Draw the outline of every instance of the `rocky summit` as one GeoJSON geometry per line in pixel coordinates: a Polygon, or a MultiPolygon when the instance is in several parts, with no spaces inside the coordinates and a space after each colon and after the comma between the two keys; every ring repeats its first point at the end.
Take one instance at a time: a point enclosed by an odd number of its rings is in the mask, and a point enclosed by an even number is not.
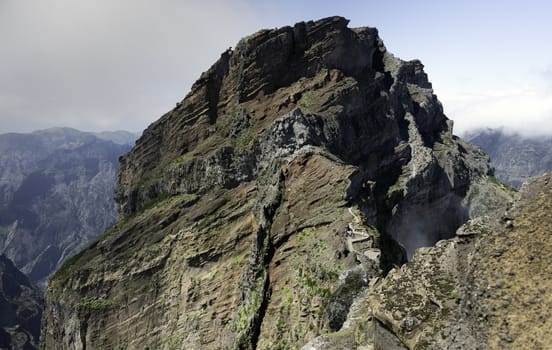
{"type": "MultiPolygon", "coordinates": [[[[452,135],[452,122],[446,118],[419,61],[403,61],[388,53],[375,28],[348,28],[345,18],[333,17],[271,30],[263,30],[241,40],[198,79],[187,96],[176,107],[146,129],[134,147],[121,161],[115,194],[121,219],[92,245],[65,263],[51,279],[46,294],[41,340],[42,349],[371,349],[383,344],[412,347],[423,343],[402,334],[385,296],[395,293],[398,307],[403,307],[401,293],[411,292],[389,282],[416,248],[454,237],[456,229],[473,217],[503,213],[512,196],[508,188],[493,180],[488,158],[482,151],[452,135]]],[[[437,300],[429,305],[431,314],[448,314],[450,305],[437,300]]],[[[405,329],[415,329],[428,318],[410,316],[405,329]]],[[[445,277],[444,293],[452,294],[454,285],[445,277]]]]}

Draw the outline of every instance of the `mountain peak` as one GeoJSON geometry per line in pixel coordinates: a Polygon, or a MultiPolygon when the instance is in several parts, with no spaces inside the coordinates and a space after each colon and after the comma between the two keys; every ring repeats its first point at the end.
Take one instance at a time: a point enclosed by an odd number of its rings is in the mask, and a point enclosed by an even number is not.
{"type": "Polygon", "coordinates": [[[349,29],[347,19],[332,17],[259,32],[241,40],[233,50],[229,50],[195,82],[191,91],[177,106],[147,128],[129,153],[121,158],[116,193],[121,220],[78,256],[66,263],[49,282],[42,340],[44,347],[69,347],[77,339],[81,347],[165,348],[174,344],[187,349],[267,349],[298,348],[319,335],[344,330],[350,334],[343,340],[371,339],[368,326],[351,329],[344,326],[358,296],[364,295],[370,283],[406,261],[416,248],[453,236],[456,229],[472,216],[503,211],[510,194],[489,179],[489,160],[483,152],[452,135],[452,123],[446,117],[419,60],[405,62],[388,53],[374,28],[349,29]]]}
{"type": "MultiPolygon", "coordinates": [[[[396,89],[412,89],[413,102],[424,115],[416,120],[424,141],[429,144],[433,143],[439,132],[448,132],[449,126],[440,104],[433,94],[422,64],[418,61],[403,62],[387,52],[375,28],[351,29],[347,27],[348,21],[341,17],[330,17],[317,21],[301,22],[294,25],[270,30],[263,30],[241,40],[234,50],[225,51],[219,60],[195,82],[190,92],[176,107],[146,129],[133,150],[122,159],[118,190],[116,196],[122,216],[130,214],[162,193],[176,191],[152,182],[174,167],[176,160],[202,156],[222,146],[234,146],[248,136],[256,135],[281,116],[299,107],[304,113],[334,113],[337,107],[343,110],[339,113],[350,114],[369,113],[367,104],[361,99],[377,102],[369,108],[377,109],[395,82],[396,89]],[[424,113],[425,108],[420,108],[421,103],[437,108],[437,113],[424,113]],[[339,91],[345,96],[337,96],[339,91]]],[[[217,183],[192,185],[193,188],[236,182],[223,176],[217,183]]],[[[363,154],[349,149],[342,156],[357,158],[363,154]]]]}

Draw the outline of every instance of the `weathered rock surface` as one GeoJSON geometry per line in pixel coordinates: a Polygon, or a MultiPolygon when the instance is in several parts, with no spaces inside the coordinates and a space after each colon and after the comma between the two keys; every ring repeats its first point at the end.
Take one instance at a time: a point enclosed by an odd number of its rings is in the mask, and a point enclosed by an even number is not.
{"type": "Polygon", "coordinates": [[[27,277],[15,267],[11,261],[3,255],[0,256],[0,349],[21,350],[38,349],[42,308],[42,300],[41,293],[37,288],[32,285],[27,277]]]}
{"type": "MultiPolygon", "coordinates": [[[[512,207],[503,216],[483,217],[469,221],[457,233],[457,237],[439,242],[435,247],[420,249],[414,257],[413,261],[391,271],[385,279],[378,280],[371,286],[369,299],[373,312],[375,328],[389,330],[410,349],[548,349],[552,343],[552,310],[552,237],[551,233],[552,217],[552,173],[530,180],[523,185],[512,207]]],[[[377,345],[380,340],[377,336],[373,339],[377,345]]]]}
{"type": "Polygon", "coordinates": [[[146,129],[134,148],[121,159],[116,196],[122,219],[87,249],[66,263],[52,278],[47,291],[41,346],[45,349],[125,348],[176,349],[290,349],[340,336],[355,348],[368,335],[370,322],[351,322],[347,317],[363,318],[361,295],[374,280],[405,261],[406,252],[391,236],[403,243],[407,252],[451,236],[469,217],[501,210],[509,196],[501,185],[489,181],[489,159],[483,152],[452,135],[452,123],[446,118],[419,61],[405,62],[388,53],[374,28],[348,28],[346,19],[334,17],[273,30],[263,30],[241,40],[233,50],[229,50],[197,81],[182,102],[146,129]]]}
{"type": "MultiPolygon", "coordinates": [[[[65,259],[77,253],[92,239],[96,237],[117,220],[113,192],[119,156],[129,150],[130,145],[121,145],[97,138],[92,134],[65,128],[55,128],[27,134],[0,134],[0,252],[6,255],[34,282],[44,287],[47,279],[65,259]]],[[[104,137],[116,136],[121,138],[126,133],[118,133],[111,135],[105,133],[104,137]]]]}
{"type": "Polygon", "coordinates": [[[483,129],[469,132],[465,135],[465,139],[471,143],[480,147],[490,156],[492,165],[495,169],[495,175],[497,179],[518,189],[524,181],[530,177],[534,176],[541,175],[552,170],[552,137],[538,136],[525,136],[518,134],[505,132],[500,129],[483,129]]]}

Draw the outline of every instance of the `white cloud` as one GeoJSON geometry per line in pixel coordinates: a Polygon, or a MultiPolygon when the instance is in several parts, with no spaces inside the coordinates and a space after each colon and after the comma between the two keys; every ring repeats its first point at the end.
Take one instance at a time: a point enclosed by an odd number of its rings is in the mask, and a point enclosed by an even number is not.
{"type": "Polygon", "coordinates": [[[25,131],[57,125],[91,130],[104,129],[120,129],[141,130],[169,109],[187,93],[192,83],[219,57],[220,53],[244,36],[264,27],[272,27],[339,13],[350,18],[355,25],[377,26],[390,51],[405,59],[419,57],[422,61],[448,116],[455,120],[457,132],[480,126],[505,127],[526,132],[552,133],[551,119],[552,73],[552,51],[549,45],[544,45],[552,30],[544,7],[524,4],[503,4],[500,11],[486,3],[407,2],[396,5],[379,2],[354,1],[348,2],[282,0],[278,2],[242,0],[97,0],[85,1],[63,0],[0,0],[0,132],[25,131]],[[516,16],[519,25],[512,26],[512,13],[516,16]]]}
{"type": "Polygon", "coordinates": [[[447,116],[455,121],[455,132],[461,134],[470,129],[486,127],[497,128],[502,127],[506,130],[518,132],[522,134],[543,135],[552,134],[552,91],[543,87],[532,87],[519,90],[510,90],[506,89],[460,94],[453,96],[441,96],[447,116]]]}
{"type": "Polygon", "coordinates": [[[70,126],[88,130],[109,129],[122,129],[141,130],[185,96],[194,80],[214,62],[225,49],[234,45],[241,37],[261,27],[245,0],[228,2],[220,0],[188,1],[107,0],[79,1],[68,0],[30,1],[2,0],[0,4],[0,77],[0,132],[23,131],[52,126],[70,126]]]}

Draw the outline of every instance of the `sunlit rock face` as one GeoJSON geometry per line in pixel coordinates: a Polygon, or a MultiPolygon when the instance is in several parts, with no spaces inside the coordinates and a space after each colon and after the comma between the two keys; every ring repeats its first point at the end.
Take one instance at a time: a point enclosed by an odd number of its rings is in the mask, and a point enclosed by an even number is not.
{"type": "Polygon", "coordinates": [[[229,50],[193,85],[192,90],[176,107],[146,129],[134,148],[120,160],[116,196],[121,220],[87,249],[64,265],[52,279],[47,292],[41,342],[44,348],[82,349],[86,348],[283,349],[329,343],[324,334],[339,335],[345,349],[350,341],[371,339],[372,328],[363,307],[370,283],[403,263],[414,249],[454,235],[455,230],[470,217],[499,209],[508,195],[501,186],[488,180],[489,160],[483,152],[452,135],[452,124],[445,116],[419,61],[404,62],[387,52],[375,28],[347,28],[348,21],[338,16],[271,30],[263,30],[241,40],[234,49],[229,50]],[[361,323],[350,321],[354,315],[361,323]]]}

